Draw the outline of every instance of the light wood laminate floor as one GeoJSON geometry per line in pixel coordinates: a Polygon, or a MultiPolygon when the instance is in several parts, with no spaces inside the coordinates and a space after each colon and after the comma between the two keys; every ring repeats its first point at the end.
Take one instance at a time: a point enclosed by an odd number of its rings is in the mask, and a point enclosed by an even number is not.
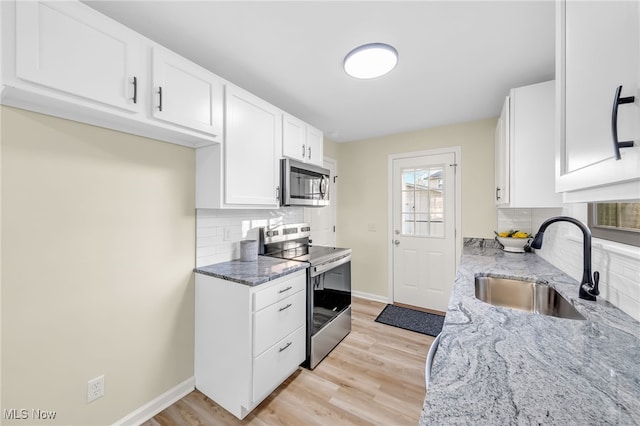
{"type": "Polygon", "coordinates": [[[353,297],[352,307],[352,332],[313,370],[300,368],[242,421],[236,418],[200,392],[196,390],[146,422],[143,426],[174,425],[369,425],[417,425],[425,395],[424,376],[425,359],[433,337],[378,323],[374,321],[386,304],[353,297]]]}

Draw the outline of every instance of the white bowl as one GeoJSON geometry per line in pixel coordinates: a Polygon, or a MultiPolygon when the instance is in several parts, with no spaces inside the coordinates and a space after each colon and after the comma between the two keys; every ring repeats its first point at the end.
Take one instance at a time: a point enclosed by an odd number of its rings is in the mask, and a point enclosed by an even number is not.
{"type": "Polygon", "coordinates": [[[525,246],[529,245],[533,238],[520,238],[502,237],[496,236],[497,240],[503,245],[503,250],[507,252],[523,253],[525,246]]]}

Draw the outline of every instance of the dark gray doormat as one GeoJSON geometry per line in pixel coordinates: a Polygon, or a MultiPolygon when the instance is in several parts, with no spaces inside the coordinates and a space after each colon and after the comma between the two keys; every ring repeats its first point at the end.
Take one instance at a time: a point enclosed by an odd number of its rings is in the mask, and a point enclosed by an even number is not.
{"type": "Polygon", "coordinates": [[[438,315],[415,310],[388,304],[378,316],[375,320],[377,322],[432,336],[436,336],[441,332],[445,317],[438,315]]]}

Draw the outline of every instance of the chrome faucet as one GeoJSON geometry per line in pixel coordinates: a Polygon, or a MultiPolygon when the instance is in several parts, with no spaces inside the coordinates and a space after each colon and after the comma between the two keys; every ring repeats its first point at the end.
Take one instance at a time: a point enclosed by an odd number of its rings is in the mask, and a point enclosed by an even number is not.
{"type": "Polygon", "coordinates": [[[599,281],[599,272],[594,272],[592,279],[591,246],[591,232],[588,227],[578,220],[571,217],[563,216],[558,216],[546,220],[540,227],[533,241],[530,246],[535,249],[540,249],[542,246],[544,232],[549,225],[553,223],[562,221],[572,223],[579,227],[583,234],[583,275],[579,290],[579,298],[586,300],[595,301],[599,291],[598,287],[599,281]]]}

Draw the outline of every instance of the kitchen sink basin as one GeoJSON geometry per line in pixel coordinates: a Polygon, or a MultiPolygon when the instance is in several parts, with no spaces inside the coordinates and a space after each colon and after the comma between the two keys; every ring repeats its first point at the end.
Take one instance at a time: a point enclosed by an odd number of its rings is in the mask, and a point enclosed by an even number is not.
{"type": "Polygon", "coordinates": [[[584,320],[586,319],[576,310],[574,306],[565,299],[553,288],[546,283],[514,278],[502,278],[490,276],[475,276],[475,297],[480,300],[493,305],[515,309],[537,314],[569,319],[584,320]]]}

